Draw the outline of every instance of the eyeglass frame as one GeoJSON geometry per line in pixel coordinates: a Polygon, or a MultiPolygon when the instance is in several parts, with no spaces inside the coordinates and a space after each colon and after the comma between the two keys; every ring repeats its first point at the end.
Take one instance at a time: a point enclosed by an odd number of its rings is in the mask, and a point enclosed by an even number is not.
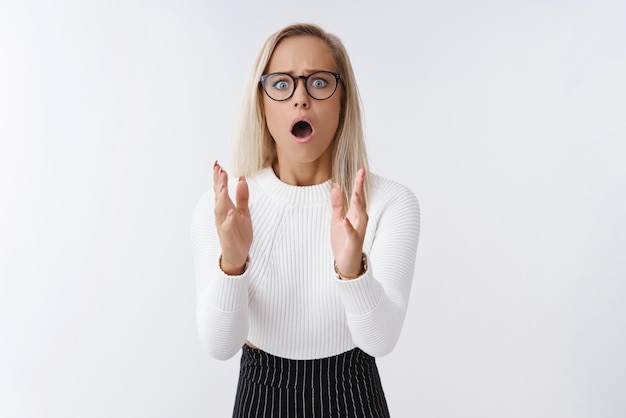
{"type": "Polygon", "coordinates": [[[265,74],[260,76],[260,86],[263,90],[266,95],[272,100],[281,102],[286,101],[292,98],[297,88],[297,81],[303,78],[304,82],[304,88],[307,93],[312,99],[322,101],[327,100],[334,95],[341,80],[341,74],[330,71],[322,70],[320,71],[316,71],[312,73],[307,76],[299,75],[301,76],[294,76],[288,73],[280,72],[276,72],[265,74]],[[332,93],[327,97],[323,99],[319,99],[312,96],[308,89],[308,84],[307,84],[309,77],[321,73],[326,73],[330,74],[335,77],[336,82],[335,87],[332,93]],[[289,76],[293,81],[293,89],[291,93],[287,98],[283,99],[275,99],[269,94],[265,88],[265,80],[270,76],[279,74],[289,76]]]}

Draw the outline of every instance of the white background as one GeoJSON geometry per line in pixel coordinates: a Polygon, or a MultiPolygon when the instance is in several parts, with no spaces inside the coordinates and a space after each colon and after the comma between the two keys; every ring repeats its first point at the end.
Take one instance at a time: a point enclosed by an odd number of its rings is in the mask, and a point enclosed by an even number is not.
{"type": "Polygon", "coordinates": [[[192,209],[200,195],[211,186],[210,168],[216,158],[229,166],[232,125],[248,71],[264,39],[283,26],[298,21],[318,23],[341,38],[350,52],[364,103],[367,139],[373,171],[410,186],[422,205],[422,228],[414,285],[405,328],[395,351],[378,362],[393,417],[512,417],[626,417],[626,167],[626,5],[619,1],[353,1],[268,1],[255,3],[215,1],[2,1],[0,5],[0,417],[230,417],[238,370],[238,356],[223,363],[212,359],[201,348],[195,331],[195,294],[189,234],[192,209]]]}

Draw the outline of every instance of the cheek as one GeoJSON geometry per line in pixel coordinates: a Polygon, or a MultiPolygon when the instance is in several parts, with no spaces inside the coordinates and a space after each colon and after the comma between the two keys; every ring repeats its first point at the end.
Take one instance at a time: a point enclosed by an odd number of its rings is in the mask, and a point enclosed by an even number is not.
{"type": "Polygon", "coordinates": [[[327,115],[327,120],[332,123],[329,124],[329,128],[332,128],[334,134],[338,128],[339,124],[341,109],[341,105],[339,101],[336,102],[338,103],[333,103],[333,104],[329,109],[327,115]]]}
{"type": "Polygon", "coordinates": [[[265,102],[264,105],[265,113],[265,117],[266,123],[271,135],[274,137],[277,132],[277,129],[280,124],[281,118],[281,114],[280,109],[277,109],[276,102],[273,101],[269,102],[265,102]]]}

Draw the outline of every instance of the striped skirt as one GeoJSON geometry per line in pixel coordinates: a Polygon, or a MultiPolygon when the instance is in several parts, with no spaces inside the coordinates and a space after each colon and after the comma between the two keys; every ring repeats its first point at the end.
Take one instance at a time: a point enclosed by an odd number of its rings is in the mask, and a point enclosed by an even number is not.
{"type": "Polygon", "coordinates": [[[236,395],[233,417],[268,417],[311,418],[316,417],[331,418],[372,418],[389,417],[389,412],[374,357],[367,354],[358,348],[332,357],[309,360],[293,360],[274,356],[263,351],[243,345],[240,372],[236,395]]]}

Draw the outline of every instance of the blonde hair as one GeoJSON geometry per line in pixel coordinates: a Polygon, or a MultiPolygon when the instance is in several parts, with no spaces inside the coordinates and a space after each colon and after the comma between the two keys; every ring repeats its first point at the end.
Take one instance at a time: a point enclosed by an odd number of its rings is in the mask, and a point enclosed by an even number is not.
{"type": "Polygon", "coordinates": [[[251,70],[235,127],[233,173],[238,176],[248,176],[273,164],[277,157],[275,144],[266,125],[263,104],[263,92],[258,81],[265,72],[274,51],[280,42],[286,38],[298,36],[311,36],[322,40],[329,46],[341,77],[343,88],[341,102],[341,110],[338,127],[332,145],[332,165],[331,180],[340,186],[346,205],[351,197],[354,180],[359,169],[363,167],[368,170],[367,156],[361,114],[361,102],[348,54],[341,40],[336,36],[325,31],[317,25],[298,23],[285,27],[268,38],[261,49],[251,70]]]}

